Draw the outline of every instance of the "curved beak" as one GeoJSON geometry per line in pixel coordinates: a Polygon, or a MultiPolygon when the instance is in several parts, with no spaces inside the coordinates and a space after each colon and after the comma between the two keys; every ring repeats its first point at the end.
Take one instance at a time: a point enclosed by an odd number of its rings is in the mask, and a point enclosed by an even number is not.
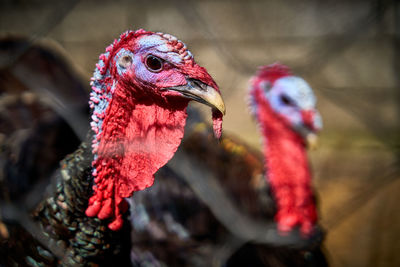
{"type": "Polygon", "coordinates": [[[187,98],[202,103],[220,111],[225,116],[226,111],[224,102],[220,93],[214,88],[196,79],[188,78],[187,80],[187,84],[184,85],[165,88],[165,89],[170,90],[176,91],[180,93],[187,98]]]}

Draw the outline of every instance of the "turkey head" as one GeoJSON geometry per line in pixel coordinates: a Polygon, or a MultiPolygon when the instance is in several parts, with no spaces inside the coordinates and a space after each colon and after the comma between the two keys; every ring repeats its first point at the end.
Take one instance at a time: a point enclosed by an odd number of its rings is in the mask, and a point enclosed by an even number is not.
{"type": "Polygon", "coordinates": [[[218,138],[221,134],[222,120],[225,109],[218,87],[206,70],[195,62],[192,55],[181,41],[170,35],[139,30],[125,32],[107,48],[105,53],[100,56],[91,82],[92,90],[89,104],[92,110],[92,119],[91,126],[94,133],[92,140],[94,191],[86,211],[87,216],[96,216],[101,219],[112,218],[109,229],[118,230],[122,225],[122,213],[127,210],[127,204],[124,198],[130,197],[135,191],[142,190],[152,185],[154,180],[154,173],[170,159],[178,148],[184,133],[184,127],[187,115],[186,108],[191,99],[212,107],[215,134],[218,138]]]}

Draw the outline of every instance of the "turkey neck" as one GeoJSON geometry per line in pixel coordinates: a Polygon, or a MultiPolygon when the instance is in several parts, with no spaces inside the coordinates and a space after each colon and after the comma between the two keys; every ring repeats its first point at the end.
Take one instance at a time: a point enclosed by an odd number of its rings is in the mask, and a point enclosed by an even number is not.
{"type": "Polygon", "coordinates": [[[104,118],[99,133],[95,136],[93,149],[94,159],[92,163],[95,186],[93,195],[90,199],[86,215],[91,217],[96,216],[101,219],[109,218],[113,220],[109,225],[110,229],[117,230],[122,227],[122,215],[127,209],[127,204],[124,198],[129,197],[136,191],[142,190],[152,185],[154,180],[154,173],[172,157],[179,145],[183,136],[186,119],[186,108],[189,101],[174,97],[164,98],[156,94],[151,95],[138,87],[134,87],[118,83],[113,90],[113,96],[104,114],[104,118]]]}
{"type": "Polygon", "coordinates": [[[43,216],[38,216],[38,218],[48,218],[51,225],[55,222],[66,225],[64,227],[70,227],[74,224],[73,217],[82,217],[86,208],[89,197],[92,191],[92,189],[91,162],[93,158],[90,147],[87,142],[82,142],[77,150],[63,159],[60,163],[60,168],[56,173],[57,181],[55,192],[44,201],[38,211],[46,214],[43,216]],[[59,222],[60,218],[64,218],[62,222],[59,222]],[[55,220],[50,220],[57,217],[59,218],[55,220]]]}
{"type": "Polygon", "coordinates": [[[294,131],[286,125],[282,118],[274,112],[266,101],[262,101],[265,103],[259,105],[258,117],[263,135],[263,147],[265,158],[265,165],[268,175],[268,179],[271,186],[272,192],[276,201],[277,209],[276,219],[281,226],[287,226],[291,227],[298,223],[304,222],[305,219],[311,217],[305,214],[314,212],[314,206],[310,186],[311,176],[305,146],[303,139],[294,131]]]}
{"type": "Polygon", "coordinates": [[[87,207],[88,200],[92,192],[93,178],[91,174],[92,169],[91,164],[93,157],[89,142],[82,142],[79,148],[74,152],[61,161],[61,168],[56,172],[57,182],[55,192],[44,200],[35,212],[34,217],[42,226],[49,238],[49,244],[55,243],[63,252],[62,258],[58,258],[60,266],[90,266],[91,261],[96,266],[100,265],[110,266],[114,264],[118,266],[128,266],[130,253],[130,224],[125,224],[123,229],[117,232],[109,230],[107,226],[107,220],[101,220],[97,218],[90,218],[85,215],[85,211],[87,207]],[[105,261],[105,259],[113,259],[112,263],[105,261]],[[115,254],[115,258],[109,257],[115,254]]]}

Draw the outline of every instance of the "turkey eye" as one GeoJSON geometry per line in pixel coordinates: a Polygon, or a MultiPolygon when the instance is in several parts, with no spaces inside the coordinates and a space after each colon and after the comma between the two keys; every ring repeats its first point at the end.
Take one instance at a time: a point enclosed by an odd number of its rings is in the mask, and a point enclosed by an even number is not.
{"type": "Polygon", "coordinates": [[[145,64],[148,69],[153,72],[157,72],[161,71],[163,67],[163,63],[161,59],[152,55],[148,55],[145,60],[145,64]]]}
{"type": "Polygon", "coordinates": [[[126,68],[131,65],[132,61],[132,58],[130,56],[126,55],[121,57],[120,57],[118,61],[118,63],[121,67],[126,68]]]}
{"type": "Polygon", "coordinates": [[[281,95],[281,98],[280,96],[282,103],[284,103],[286,105],[292,105],[292,106],[294,105],[293,101],[286,96],[285,95],[281,95]]]}

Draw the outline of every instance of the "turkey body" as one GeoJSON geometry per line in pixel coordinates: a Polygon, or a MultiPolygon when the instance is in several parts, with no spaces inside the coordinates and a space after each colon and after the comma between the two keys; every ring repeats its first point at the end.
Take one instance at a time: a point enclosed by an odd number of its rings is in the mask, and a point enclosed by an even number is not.
{"type": "Polygon", "coordinates": [[[28,264],[36,266],[73,266],[77,265],[84,266],[108,266],[114,264],[125,266],[130,266],[130,227],[128,223],[119,232],[111,232],[107,227],[107,221],[85,216],[86,205],[91,192],[91,151],[84,141],[77,150],[61,161],[61,168],[56,171],[54,175],[56,187],[34,211],[32,216],[39,228],[40,233],[34,231],[32,235],[16,225],[11,225],[11,242],[2,245],[2,260],[8,265],[18,264],[23,265],[28,264]],[[45,246],[36,239],[36,234],[45,238],[45,246]],[[25,240],[21,245],[21,240],[25,240]]]}

